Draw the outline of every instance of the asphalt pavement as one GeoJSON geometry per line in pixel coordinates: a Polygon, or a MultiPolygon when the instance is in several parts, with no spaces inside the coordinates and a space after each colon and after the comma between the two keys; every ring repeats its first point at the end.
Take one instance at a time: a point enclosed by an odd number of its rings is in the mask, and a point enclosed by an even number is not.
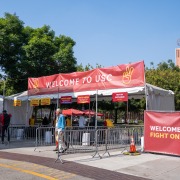
{"type": "MultiPolygon", "coordinates": [[[[65,179],[88,179],[102,179],[107,180],[105,179],[141,180],[145,179],[160,180],[179,180],[180,174],[180,165],[178,156],[173,156],[162,154],[147,153],[143,152],[136,154],[126,154],[127,150],[122,149],[118,149],[105,152],[78,153],[72,154],[64,153],[66,154],[58,154],[53,150],[55,146],[37,147],[39,148],[31,147],[19,147],[1,144],[0,147],[0,159],[7,159],[11,160],[37,164],[46,167],[60,171],[66,173],[70,173],[65,179]]],[[[140,147],[136,148],[140,151],[140,147]]]]}

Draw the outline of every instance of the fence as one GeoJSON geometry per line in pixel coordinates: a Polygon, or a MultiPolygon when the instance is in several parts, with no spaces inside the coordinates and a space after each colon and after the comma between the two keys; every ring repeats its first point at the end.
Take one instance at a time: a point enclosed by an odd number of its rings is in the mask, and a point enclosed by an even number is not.
{"type": "Polygon", "coordinates": [[[36,128],[37,130],[38,126],[32,126],[34,127],[21,125],[17,125],[15,126],[9,126],[8,129],[10,136],[10,142],[22,141],[27,140],[25,141],[35,140],[36,134],[36,128]]]}
{"type": "MultiPolygon", "coordinates": [[[[40,126],[33,126],[17,125],[12,125],[14,126],[9,126],[8,129],[10,137],[10,141],[11,143],[18,142],[22,142],[20,141],[27,142],[32,142],[34,143],[36,139],[36,129],[40,126]]],[[[7,138],[7,131],[5,134],[5,141],[7,138]]],[[[1,131],[2,127],[1,125],[0,130],[1,131]]],[[[2,135],[2,131],[1,133],[0,131],[0,135],[2,135]]]]}
{"type": "MultiPolygon", "coordinates": [[[[103,127],[99,128],[96,129],[91,127],[87,127],[83,129],[76,128],[78,127],[66,128],[65,133],[65,141],[68,148],[67,152],[72,153],[81,152],[94,151],[96,152],[105,150],[106,151],[111,149],[126,148],[130,143],[130,137],[133,136],[134,138],[135,144],[140,145],[141,143],[141,138],[143,135],[143,129],[142,125],[137,127],[131,127],[125,128],[127,127],[119,128],[107,128],[103,127]]],[[[55,145],[55,130],[52,126],[52,128],[44,127],[38,127],[36,130],[36,148],[38,148],[38,146],[55,145]]]]}
{"type": "Polygon", "coordinates": [[[135,120],[137,118],[139,120],[145,121],[144,120],[144,112],[128,112],[128,118],[131,119],[135,120]]]}
{"type": "MultiPolygon", "coordinates": [[[[112,128],[100,127],[98,126],[96,130],[93,125],[92,127],[89,126],[82,129],[78,127],[70,127],[65,129],[65,140],[68,147],[67,153],[88,152],[108,151],[112,149],[125,148],[130,145],[130,137],[133,136],[135,141],[135,144],[140,145],[141,143],[141,138],[143,135],[143,126],[128,126],[124,127],[118,126],[112,128]]],[[[35,146],[35,150],[41,146],[55,146],[55,127],[39,126],[11,126],[8,128],[10,135],[10,143],[23,142],[22,146],[26,143],[31,143],[32,146],[35,146]]]]}

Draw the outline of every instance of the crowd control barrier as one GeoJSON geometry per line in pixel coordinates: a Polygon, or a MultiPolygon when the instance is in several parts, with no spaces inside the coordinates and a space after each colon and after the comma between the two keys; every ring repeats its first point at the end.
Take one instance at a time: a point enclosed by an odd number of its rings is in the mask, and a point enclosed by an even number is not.
{"type": "MultiPolygon", "coordinates": [[[[90,152],[95,152],[95,156],[100,151],[107,152],[112,149],[124,149],[129,148],[130,141],[130,137],[133,136],[136,145],[141,145],[141,137],[144,135],[143,126],[132,127],[126,126],[128,127],[115,127],[109,128],[101,126],[96,128],[88,126],[82,129],[78,127],[66,127],[65,132],[65,136],[64,136],[66,143],[68,147],[67,153],[90,152]]],[[[10,143],[20,142],[18,146],[22,146],[28,142],[28,145],[35,146],[35,151],[38,147],[55,146],[55,127],[45,126],[25,126],[17,125],[15,126],[10,126],[8,129],[10,133],[10,143]]]]}
{"type": "Polygon", "coordinates": [[[10,126],[9,125],[8,130],[10,134],[10,142],[23,141],[35,141],[36,137],[36,128],[37,130],[38,126],[27,126],[17,125],[15,126],[10,126]]]}
{"type": "MultiPolygon", "coordinates": [[[[64,139],[66,144],[68,148],[67,152],[69,153],[88,152],[95,152],[96,155],[99,151],[103,151],[107,152],[108,150],[115,149],[124,148],[125,150],[128,146],[129,148],[130,141],[130,137],[133,136],[136,144],[139,145],[141,144],[141,138],[143,135],[143,127],[131,128],[130,127],[126,128],[106,128],[102,129],[102,128],[98,129],[88,128],[81,129],[72,127],[73,128],[66,128],[64,134],[64,139]]],[[[38,127],[36,130],[36,145],[35,149],[37,149],[39,145],[40,146],[45,146],[54,145],[55,147],[55,128],[53,127],[38,127]]]]}

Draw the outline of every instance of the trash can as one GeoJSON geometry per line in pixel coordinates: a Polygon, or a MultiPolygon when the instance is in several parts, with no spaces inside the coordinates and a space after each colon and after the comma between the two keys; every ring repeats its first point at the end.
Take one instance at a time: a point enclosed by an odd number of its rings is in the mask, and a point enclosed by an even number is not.
{"type": "Polygon", "coordinates": [[[85,146],[89,146],[90,144],[90,133],[83,133],[82,140],[82,145],[85,146]]]}
{"type": "Polygon", "coordinates": [[[18,129],[17,132],[17,140],[19,140],[23,139],[23,137],[24,129],[18,129]]]}
{"type": "Polygon", "coordinates": [[[52,143],[52,131],[46,131],[45,134],[45,143],[52,143]]]}

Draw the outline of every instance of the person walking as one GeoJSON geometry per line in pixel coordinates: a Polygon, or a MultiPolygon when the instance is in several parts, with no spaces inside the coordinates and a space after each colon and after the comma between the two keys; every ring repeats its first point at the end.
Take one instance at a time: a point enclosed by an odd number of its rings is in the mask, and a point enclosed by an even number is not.
{"type": "Polygon", "coordinates": [[[62,153],[66,151],[67,150],[67,146],[65,144],[64,136],[64,132],[66,124],[65,117],[62,113],[62,110],[59,108],[57,108],[56,111],[56,129],[58,133],[58,141],[59,151],[62,153]]]}
{"type": "Polygon", "coordinates": [[[3,110],[3,113],[1,117],[2,129],[2,133],[1,140],[3,145],[4,143],[5,132],[7,133],[8,139],[8,143],[10,140],[10,136],[8,128],[10,123],[11,115],[12,114],[7,114],[7,111],[5,110],[3,110]]]}

